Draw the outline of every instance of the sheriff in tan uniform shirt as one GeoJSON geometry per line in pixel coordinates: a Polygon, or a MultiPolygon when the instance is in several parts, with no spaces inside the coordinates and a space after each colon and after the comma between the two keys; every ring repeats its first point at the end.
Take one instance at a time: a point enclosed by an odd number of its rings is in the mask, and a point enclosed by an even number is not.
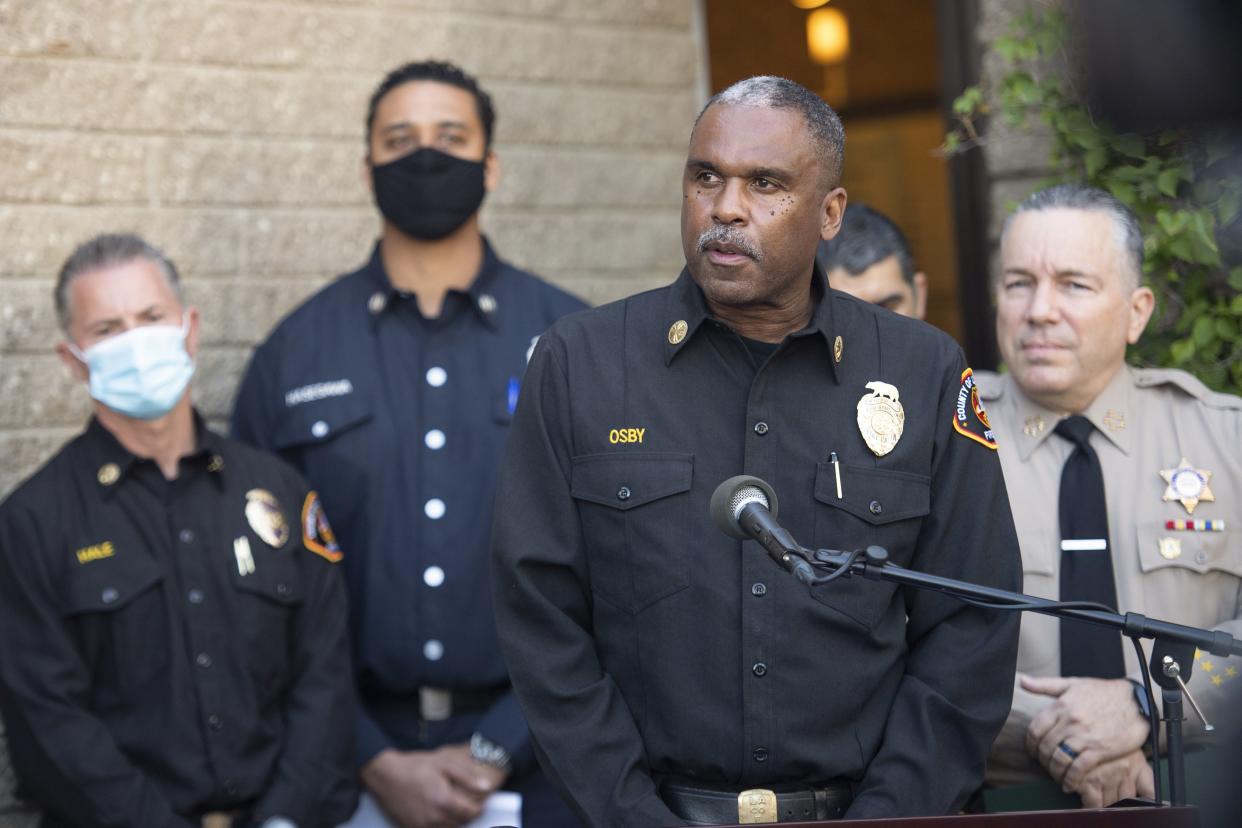
{"type": "MultiPolygon", "coordinates": [[[[1175,370],[1147,370],[1125,367],[1083,413],[1097,427],[1089,439],[1102,464],[1119,609],[1173,622],[1223,630],[1242,638],[1242,514],[1237,506],[1242,495],[1242,398],[1214,392],[1187,373],[1175,370]],[[1177,493],[1167,480],[1180,467],[1189,467],[1208,479],[1196,498],[1177,499],[1199,487],[1192,471],[1177,493]],[[1211,522],[1212,529],[1176,528],[1191,522],[1211,522]]],[[[1052,432],[1063,414],[1045,408],[1025,397],[1011,376],[979,372],[977,380],[997,441],[1022,554],[1025,593],[1057,599],[1060,563],[1058,497],[1061,471],[1073,445],[1052,432]]],[[[1034,715],[1052,699],[1025,691],[1016,682],[1012,710],[993,749],[987,781],[1003,786],[1047,777],[1024,747],[1024,735],[1034,715]]],[[[1209,720],[1226,734],[1242,717],[1242,660],[1198,653],[1189,689],[1209,720]]],[[[1027,612],[1022,621],[1017,671],[1034,676],[1059,676],[1060,657],[1058,620],[1027,612]]],[[[1128,676],[1141,680],[1136,654],[1128,643],[1123,648],[1128,676]]],[[[1187,705],[1186,735],[1191,740],[1203,735],[1202,724],[1187,705]]]]}

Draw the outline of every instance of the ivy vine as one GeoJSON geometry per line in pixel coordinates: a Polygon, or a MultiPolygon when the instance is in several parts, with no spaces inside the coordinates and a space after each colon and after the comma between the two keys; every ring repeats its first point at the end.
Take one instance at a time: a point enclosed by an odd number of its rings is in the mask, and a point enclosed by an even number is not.
{"type": "Polygon", "coordinates": [[[1015,18],[1007,34],[992,45],[1005,67],[994,88],[969,87],[952,104],[956,123],[941,148],[947,154],[965,152],[986,142],[984,118],[998,118],[1015,128],[1037,119],[1051,129],[1053,182],[1078,182],[1104,188],[1132,209],[1142,222],[1145,240],[1145,280],[1157,297],[1157,309],[1141,341],[1130,350],[1129,359],[1137,365],[1178,367],[1187,370],[1215,389],[1242,394],[1242,267],[1225,261],[1219,240],[1242,212],[1242,183],[1227,170],[1238,162],[1232,145],[1221,136],[1171,129],[1148,134],[1118,133],[1097,119],[1075,92],[1072,71],[1066,69],[1072,58],[1065,13],[1056,7],[1030,8],[1015,18]]]}

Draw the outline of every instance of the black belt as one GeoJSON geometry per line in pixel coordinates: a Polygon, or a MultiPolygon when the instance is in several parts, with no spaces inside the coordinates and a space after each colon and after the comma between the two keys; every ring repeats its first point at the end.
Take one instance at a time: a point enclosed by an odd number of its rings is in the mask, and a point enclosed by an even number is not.
{"type": "Polygon", "coordinates": [[[852,786],[847,782],[832,783],[822,786],[780,791],[757,789],[742,791],[713,789],[669,782],[664,782],[660,789],[661,798],[676,815],[694,825],[751,824],[836,819],[841,818],[852,800],[852,786]]]}

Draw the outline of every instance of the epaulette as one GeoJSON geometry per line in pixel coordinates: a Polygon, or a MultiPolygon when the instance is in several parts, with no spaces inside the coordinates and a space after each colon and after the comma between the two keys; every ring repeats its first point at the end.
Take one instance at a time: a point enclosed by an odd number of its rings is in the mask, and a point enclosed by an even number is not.
{"type": "Polygon", "coordinates": [[[1209,388],[1197,378],[1182,370],[1165,368],[1133,368],[1135,385],[1142,388],[1151,388],[1166,385],[1171,385],[1199,400],[1210,408],[1242,410],[1242,397],[1215,391],[1209,388]]]}
{"type": "Polygon", "coordinates": [[[974,375],[980,398],[986,402],[1000,399],[1003,395],[1005,383],[1000,374],[989,371],[976,371],[974,375]]]}

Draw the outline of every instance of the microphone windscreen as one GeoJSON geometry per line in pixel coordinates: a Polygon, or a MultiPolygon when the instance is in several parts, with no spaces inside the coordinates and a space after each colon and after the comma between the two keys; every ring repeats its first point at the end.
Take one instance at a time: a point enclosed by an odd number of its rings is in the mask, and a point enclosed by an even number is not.
{"type": "Polygon", "coordinates": [[[716,526],[725,534],[738,539],[746,539],[750,537],[740,526],[737,515],[747,502],[757,502],[764,506],[775,519],[778,512],[777,499],[775,493],[767,483],[756,477],[748,475],[739,475],[723,481],[715,490],[710,501],[710,515],[716,526]]]}

